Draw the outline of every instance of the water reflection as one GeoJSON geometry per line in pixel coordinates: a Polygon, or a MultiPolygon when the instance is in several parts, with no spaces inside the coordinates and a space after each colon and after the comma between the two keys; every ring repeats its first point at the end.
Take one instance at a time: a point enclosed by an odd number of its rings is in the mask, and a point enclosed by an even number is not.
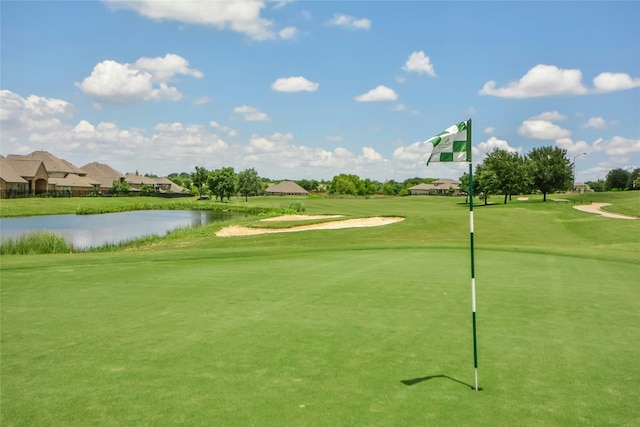
{"type": "Polygon", "coordinates": [[[0,233],[2,240],[9,238],[17,239],[24,234],[39,231],[47,231],[57,234],[76,247],[81,249],[119,243],[146,236],[162,236],[169,232],[179,228],[194,227],[199,227],[210,222],[226,220],[239,216],[225,213],[206,211],[159,210],[146,210],[107,214],[87,215],[56,215],[10,218],[0,218],[0,233]]]}

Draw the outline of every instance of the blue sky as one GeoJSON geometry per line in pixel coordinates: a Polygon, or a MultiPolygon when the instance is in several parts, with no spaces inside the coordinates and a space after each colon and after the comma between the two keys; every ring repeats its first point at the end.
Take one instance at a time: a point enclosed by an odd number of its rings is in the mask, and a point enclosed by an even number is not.
{"type": "Polygon", "coordinates": [[[473,125],[474,164],[496,147],[526,153],[536,146],[558,146],[567,150],[580,181],[602,179],[611,168],[640,168],[640,2],[602,2],[252,1],[140,1],[1,1],[0,154],[23,154],[44,149],[79,166],[95,161],[105,163],[124,173],[136,171],[164,175],[174,172],[193,172],[196,165],[212,169],[231,166],[238,171],[254,167],[260,176],[276,179],[329,179],[342,172],[382,181],[421,177],[458,178],[467,168],[466,164],[425,164],[432,147],[423,142],[451,125],[471,117],[473,125]]]}

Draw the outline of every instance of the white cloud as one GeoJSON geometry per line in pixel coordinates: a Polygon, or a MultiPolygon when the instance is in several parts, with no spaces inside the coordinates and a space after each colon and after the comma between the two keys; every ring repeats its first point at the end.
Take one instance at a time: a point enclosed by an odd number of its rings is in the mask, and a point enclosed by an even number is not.
{"type": "Polygon", "coordinates": [[[292,39],[296,37],[298,33],[298,32],[297,28],[293,27],[286,27],[279,31],[278,34],[282,39],[292,39]]]}
{"type": "Polygon", "coordinates": [[[211,100],[208,96],[204,96],[196,99],[192,102],[196,105],[203,105],[207,104],[211,102],[211,100]]]}
{"type": "Polygon", "coordinates": [[[495,127],[488,127],[483,130],[483,132],[486,134],[490,134],[495,133],[495,127]]]}
{"type": "Polygon", "coordinates": [[[595,91],[601,93],[630,89],[637,87],[640,87],[640,78],[633,78],[625,73],[617,73],[603,72],[594,78],[593,80],[595,91]]]}
{"type": "Polygon", "coordinates": [[[255,40],[275,39],[275,35],[271,29],[273,25],[272,21],[260,17],[261,11],[265,6],[265,2],[260,0],[226,1],[212,1],[190,0],[172,1],[138,0],[131,1],[105,0],[113,9],[128,9],[133,10],[148,18],[159,21],[165,20],[174,21],[190,24],[211,26],[221,30],[230,30],[245,34],[255,40]]]}
{"type": "Polygon", "coordinates": [[[538,115],[531,117],[530,120],[534,120],[555,121],[561,121],[566,120],[567,116],[566,116],[562,114],[557,111],[552,111],[550,112],[544,112],[538,115]]]}
{"type": "Polygon", "coordinates": [[[203,78],[203,73],[198,70],[189,68],[189,62],[185,59],[178,55],[168,53],[163,57],[157,57],[153,58],[143,57],[140,58],[130,67],[135,70],[142,70],[150,72],[153,77],[153,81],[157,83],[166,82],[170,81],[176,74],[187,75],[197,78],[203,78]]]}
{"type": "Polygon", "coordinates": [[[522,147],[516,148],[510,146],[507,141],[503,140],[497,138],[492,136],[486,141],[484,141],[472,147],[473,153],[473,159],[477,162],[481,162],[487,154],[495,149],[498,149],[514,153],[522,153],[522,147]]]}
{"type": "Polygon", "coordinates": [[[11,121],[34,122],[41,120],[47,120],[52,118],[67,117],[72,116],[73,106],[64,100],[53,98],[48,98],[32,95],[24,98],[19,95],[8,90],[0,90],[0,120],[5,121],[11,121]]]}
{"type": "Polygon", "coordinates": [[[530,138],[546,140],[556,140],[562,138],[571,137],[571,131],[562,128],[547,120],[532,119],[524,120],[518,129],[518,134],[530,138]]]}
{"type": "Polygon", "coordinates": [[[561,69],[555,66],[539,64],[532,68],[518,81],[509,83],[505,86],[497,89],[495,81],[490,81],[485,84],[480,92],[481,95],[488,95],[506,98],[525,98],[560,95],[579,95],[586,94],[587,90],[582,83],[582,74],[580,70],[574,69],[561,69]]]}
{"type": "Polygon", "coordinates": [[[397,104],[390,108],[390,111],[398,111],[396,112],[406,111],[407,108],[406,107],[404,104],[397,104]]]}
{"type": "Polygon", "coordinates": [[[150,100],[170,100],[174,101],[179,99],[183,96],[175,87],[171,87],[167,83],[178,74],[191,76],[199,78],[203,76],[201,72],[188,67],[188,61],[178,55],[168,54],[163,57],[150,58],[142,57],[133,64],[122,64],[112,60],[106,60],[99,63],[95,66],[90,76],[86,77],[82,82],[75,85],[86,94],[98,98],[108,103],[125,104],[150,100]]]}
{"type": "Polygon", "coordinates": [[[420,74],[427,74],[435,78],[435,73],[433,65],[430,62],[430,58],[424,54],[424,51],[414,51],[409,57],[402,69],[408,72],[416,72],[420,74]]]}
{"type": "Polygon", "coordinates": [[[586,142],[581,140],[579,141],[574,141],[568,137],[563,137],[565,138],[560,138],[555,141],[556,146],[563,149],[567,151],[568,156],[573,156],[578,155],[582,153],[588,153],[592,151],[591,146],[586,142]]]}
{"type": "Polygon", "coordinates": [[[360,29],[367,30],[371,27],[371,21],[366,18],[361,18],[359,19],[352,16],[341,14],[335,14],[329,22],[330,25],[339,26],[346,28],[358,30],[360,29]]]}
{"type": "Polygon", "coordinates": [[[257,108],[245,105],[237,107],[232,110],[236,113],[242,114],[244,121],[268,121],[270,117],[266,113],[259,111],[257,108]]]}
{"type": "Polygon", "coordinates": [[[586,123],[582,125],[582,127],[587,128],[591,128],[600,129],[604,128],[606,124],[605,120],[601,117],[591,117],[586,123]]]}
{"type": "Polygon", "coordinates": [[[394,101],[398,99],[397,93],[391,89],[383,85],[380,85],[375,88],[364,94],[355,97],[354,99],[359,102],[389,101],[394,101]]]}
{"type": "Polygon", "coordinates": [[[276,91],[281,92],[294,92],[307,91],[312,92],[317,91],[319,87],[319,83],[312,82],[301,76],[292,77],[294,76],[286,78],[279,78],[271,84],[271,88],[276,91]]]}
{"type": "Polygon", "coordinates": [[[0,90],[0,120],[2,131],[2,139],[3,151],[7,149],[7,143],[14,142],[21,144],[31,140],[37,140],[48,134],[58,132],[59,129],[64,127],[62,119],[72,117],[74,108],[70,103],[60,99],[43,97],[31,95],[25,98],[8,90],[0,90]]]}
{"type": "Polygon", "coordinates": [[[362,148],[362,155],[364,159],[374,161],[378,161],[383,160],[383,156],[379,153],[375,151],[375,149],[366,146],[362,148]]]}
{"type": "Polygon", "coordinates": [[[603,151],[610,156],[628,156],[634,153],[640,153],[640,139],[632,139],[619,136],[615,136],[608,140],[602,139],[596,140],[593,144],[593,149],[596,151],[603,151]]]}
{"type": "Polygon", "coordinates": [[[403,162],[416,163],[421,162],[423,159],[426,163],[426,155],[430,150],[427,146],[430,144],[425,144],[422,142],[415,142],[407,146],[403,145],[396,148],[392,154],[393,159],[403,162]]]}

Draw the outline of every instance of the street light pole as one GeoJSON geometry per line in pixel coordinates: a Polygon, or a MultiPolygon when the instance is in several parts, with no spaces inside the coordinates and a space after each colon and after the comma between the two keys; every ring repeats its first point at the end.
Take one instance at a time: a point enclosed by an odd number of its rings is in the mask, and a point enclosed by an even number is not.
{"type": "Polygon", "coordinates": [[[585,153],[581,153],[573,157],[573,180],[574,186],[573,184],[574,193],[576,189],[576,158],[577,158],[583,155],[587,155],[586,151],[585,153]]]}

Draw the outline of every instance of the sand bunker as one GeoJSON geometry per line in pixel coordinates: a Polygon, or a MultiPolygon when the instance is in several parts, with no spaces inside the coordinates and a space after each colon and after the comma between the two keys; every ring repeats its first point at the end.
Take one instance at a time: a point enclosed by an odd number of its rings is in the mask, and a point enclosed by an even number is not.
{"type": "Polygon", "coordinates": [[[610,203],[593,203],[589,205],[575,205],[574,208],[582,211],[592,213],[599,214],[603,216],[611,218],[626,219],[637,219],[637,218],[629,216],[613,213],[600,209],[601,207],[610,205],[610,203]]]}
{"type": "Polygon", "coordinates": [[[284,215],[276,217],[261,219],[260,221],[268,222],[279,221],[296,221],[305,220],[324,219],[339,218],[343,215],[307,215],[291,214],[289,215],[284,215]]]}
{"type": "MultiPolygon", "coordinates": [[[[255,235],[276,233],[295,232],[311,230],[327,230],[362,227],[373,227],[385,225],[405,220],[403,217],[371,217],[365,218],[351,219],[314,224],[275,229],[269,228],[253,228],[241,226],[231,226],[225,227],[216,232],[216,236],[221,237],[229,237],[255,235]]],[[[332,218],[341,216],[322,216],[286,215],[280,217],[265,219],[269,221],[283,221],[311,219],[332,218]]]]}

